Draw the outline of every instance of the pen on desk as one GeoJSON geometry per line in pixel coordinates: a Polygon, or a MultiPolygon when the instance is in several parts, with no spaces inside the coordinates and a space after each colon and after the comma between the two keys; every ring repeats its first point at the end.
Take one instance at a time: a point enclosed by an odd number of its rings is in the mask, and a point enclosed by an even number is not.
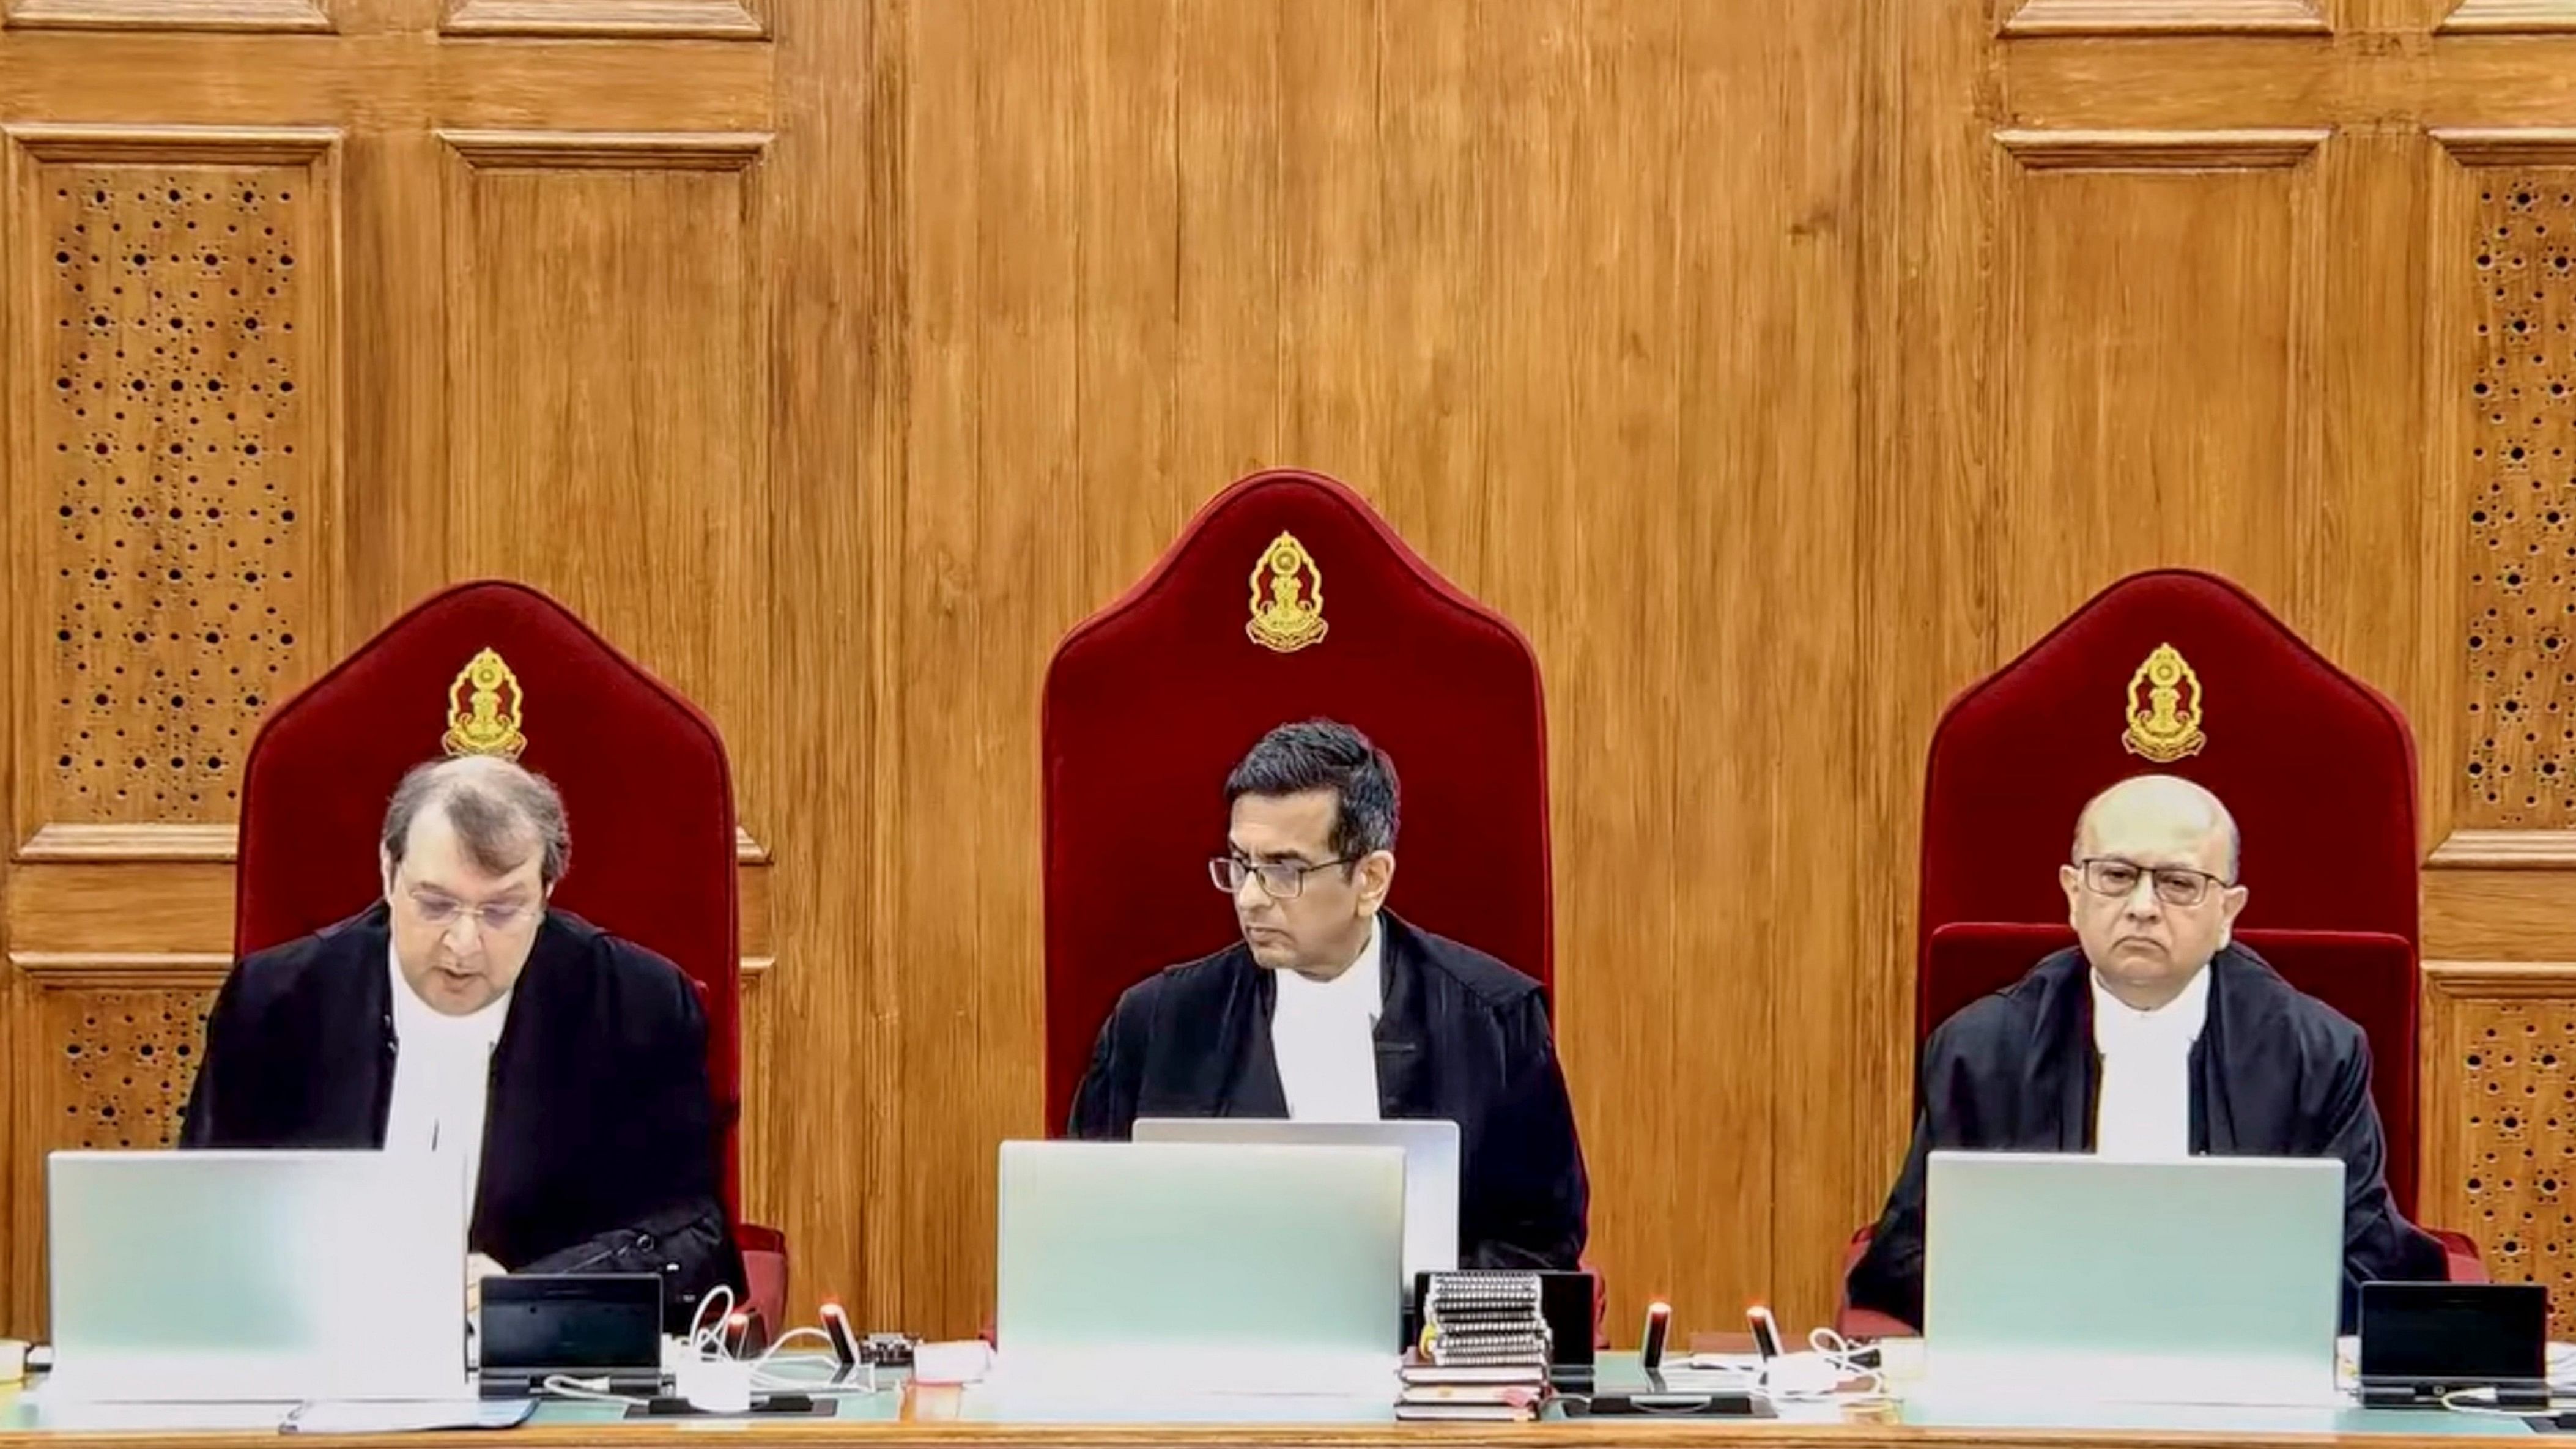
{"type": "Polygon", "coordinates": [[[1668,1304],[1658,1301],[1648,1304],[1641,1342],[1641,1367],[1650,1374],[1660,1369],[1665,1353],[1671,1310],[1668,1304]]]}

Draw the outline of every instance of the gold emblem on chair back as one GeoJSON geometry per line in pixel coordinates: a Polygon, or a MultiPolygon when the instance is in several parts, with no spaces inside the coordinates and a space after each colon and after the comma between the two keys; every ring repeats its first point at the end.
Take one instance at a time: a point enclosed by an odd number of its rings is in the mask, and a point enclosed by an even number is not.
{"type": "Polygon", "coordinates": [[[457,675],[448,692],[448,727],[442,744],[450,756],[493,755],[516,760],[528,744],[522,731],[524,694],[518,680],[497,651],[488,647],[478,652],[457,675]]]}
{"type": "Polygon", "coordinates": [[[1292,534],[1284,531],[1266,548],[1252,571],[1250,617],[1245,633],[1256,643],[1279,653],[1291,653],[1321,641],[1329,629],[1323,617],[1323,593],[1320,567],[1292,534]]]}
{"type": "Polygon", "coordinates": [[[2169,643],[2161,643],[2134,672],[2124,695],[2125,730],[2122,743],[2130,752],[2157,764],[2169,764],[2199,753],[2208,741],[2201,727],[2205,711],[2205,699],[2200,680],[2179,651],[2169,643]]]}

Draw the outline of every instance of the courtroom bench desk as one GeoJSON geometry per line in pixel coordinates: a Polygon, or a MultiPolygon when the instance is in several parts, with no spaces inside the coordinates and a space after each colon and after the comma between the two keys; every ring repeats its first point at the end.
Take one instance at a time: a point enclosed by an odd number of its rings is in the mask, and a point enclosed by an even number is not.
{"type": "MultiPolygon", "coordinates": [[[[2515,1419],[2360,1411],[2088,1411],[2084,1427],[2042,1422],[1911,1424],[1877,1408],[1841,1411],[1841,1421],[1582,1419],[1517,1426],[1401,1425],[1388,1421],[1155,1422],[996,1422],[962,1417],[954,1391],[926,1390],[847,1401],[836,1418],[710,1422],[673,1419],[625,1422],[615,1406],[549,1402],[533,1422],[516,1430],[312,1439],[317,1449],[348,1449],[416,1441],[428,1449],[589,1449],[651,1449],[721,1436],[727,1443],[814,1449],[982,1449],[1219,1449],[1425,1449],[1488,1445],[1501,1449],[1607,1449],[1634,1444],[1668,1449],[1960,1449],[2208,1449],[2223,1444],[2344,1445],[2356,1449],[2410,1449],[2481,1437],[2546,1442],[2515,1419]]],[[[275,1445],[285,1437],[269,1431],[71,1431],[34,1428],[20,1396],[0,1393],[0,1449],[57,1449],[67,1443],[123,1449],[216,1449],[248,1443],[275,1445]]],[[[1152,1410],[1139,1396],[1139,1419],[1152,1410]]]]}

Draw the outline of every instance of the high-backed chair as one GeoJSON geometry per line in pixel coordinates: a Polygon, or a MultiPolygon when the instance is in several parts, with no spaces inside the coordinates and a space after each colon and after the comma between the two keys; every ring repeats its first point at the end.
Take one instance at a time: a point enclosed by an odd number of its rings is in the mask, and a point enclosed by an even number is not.
{"type": "MultiPolygon", "coordinates": [[[[2056,869],[2067,860],[2075,818],[2094,793],[2131,774],[2159,770],[2199,781],[2226,801],[2246,841],[2240,876],[2252,895],[2236,936],[2296,985],[2358,1023],[2372,1046],[2373,1094],[2388,1140],[2386,1175],[2397,1206],[2412,1218],[2417,1174],[2418,853],[2412,732],[2394,704],[2317,653],[2235,583],[2195,570],[2154,570],[2115,582],[2001,670],[1958,696],[1933,731],[1926,777],[1917,922],[1916,1044],[1967,1002],[2012,983],[2047,953],[2075,943],[2056,869]]],[[[2482,1274],[2468,1239],[2441,1233],[2457,1276],[2482,1274]]],[[[1846,1308],[1845,1327],[1858,1332],[1901,1331],[1846,1308]]]]}
{"type": "Polygon", "coordinates": [[[1061,1132],[1099,1030],[1122,991],[1158,968],[1216,951],[1238,935],[1229,900],[1209,886],[1205,862],[1225,845],[1222,785],[1235,762],[1274,725],[1324,715],[1361,728],[1396,761],[1403,804],[1394,908],[1421,927],[1482,949],[1550,986],[1554,973],[1544,706],[1536,658],[1517,629],[1434,573],[1348,486],[1314,473],[1280,470],[1245,477],[1207,503],[1139,583],[1065,636],[1044,684],[1042,734],[1046,972],[1046,1109],[1051,1130],[1061,1132]]]}
{"type": "Polygon", "coordinates": [[[1552,979],[1552,916],[1544,712],[1536,657],[1513,626],[1436,575],[1349,487],[1310,472],[1275,471],[1244,478],[1208,503],[1139,583],[1065,636],[1044,681],[1042,733],[1047,1121],[1060,1131],[1101,1026],[1122,990],[1157,969],[1223,948],[1238,933],[1228,899],[1209,885],[1205,860],[1224,849],[1223,783],[1232,766],[1268,728],[1292,720],[1327,715],[1359,727],[1391,755],[1399,771],[1403,811],[1394,907],[1410,921],[1493,954],[1547,985],[1552,979]]]}
{"type": "MultiPolygon", "coordinates": [[[[247,754],[240,802],[235,951],[244,954],[304,935],[357,912],[381,893],[376,850],[386,802],[406,769],[446,753],[509,752],[560,788],[575,835],[574,867],[555,892],[555,903],[676,962],[698,989],[708,1028],[709,1074],[721,1123],[725,1205],[738,1215],[739,1011],[736,832],[729,764],[720,734],[705,716],[542,592],[513,582],[487,581],[456,585],[418,604],[269,716],[247,754]]],[[[784,1241],[773,1229],[738,1225],[752,1300],[775,1326],[783,1320],[787,1263],[784,1241]]]]}

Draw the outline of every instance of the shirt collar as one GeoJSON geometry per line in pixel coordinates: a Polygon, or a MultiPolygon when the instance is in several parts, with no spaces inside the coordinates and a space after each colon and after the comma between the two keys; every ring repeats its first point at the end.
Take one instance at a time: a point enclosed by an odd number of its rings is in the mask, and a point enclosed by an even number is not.
{"type": "Polygon", "coordinates": [[[1297,1003],[1292,1009],[1324,1012],[1347,1011],[1355,1015],[1363,1014],[1373,1023],[1383,1012],[1382,930],[1373,915],[1368,938],[1350,967],[1329,981],[1316,981],[1289,969],[1276,972],[1281,1001],[1297,1003]]]}
{"type": "Polygon", "coordinates": [[[2122,1050],[2141,1049],[2189,1050],[2202,1034],[2206,1021],[2214,959],[2197,970],[2173,1000],[2152,1011],[2141,1011],[2126,1004],[2108,990],[2097,970],[2088,973],[2093,1000],[2095,1048],[2106,1056],[2122,1050]]]}

